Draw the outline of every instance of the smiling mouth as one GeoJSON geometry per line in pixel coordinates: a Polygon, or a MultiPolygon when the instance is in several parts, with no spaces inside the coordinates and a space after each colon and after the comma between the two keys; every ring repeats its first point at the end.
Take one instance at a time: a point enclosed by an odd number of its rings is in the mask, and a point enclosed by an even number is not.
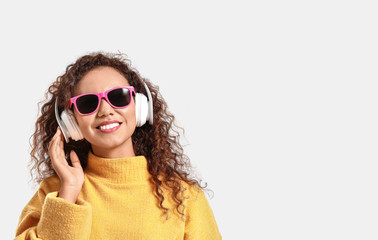
{"type": "Polygon", "coordinates": [[[95,128],[97,129],[102,133],[110,133],[114,132],[118,130],[122,123],[121,122],[113,121],[106,121],[97,127],[95,128]]]}
{"type": "Polygon", "coordinates": [[[116,127],[120,126],[121,123],[109,123],[111,124],[103,125],[96,127],[97,129],[102,130],[107,130],[112,129],[116,127]]]}

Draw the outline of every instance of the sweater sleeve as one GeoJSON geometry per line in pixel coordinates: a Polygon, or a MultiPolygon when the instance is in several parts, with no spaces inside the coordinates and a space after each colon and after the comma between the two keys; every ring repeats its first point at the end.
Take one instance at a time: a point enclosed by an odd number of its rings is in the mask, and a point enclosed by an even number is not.
{"type": "Polygon", "coordinates": [[[214,215],[206,198],[202,190],[200,189],[196,191],[192,191],[192,198],[188,199],[186,212],[187,214],[185,224],[185,229],[184,240],[221,240],[222,238],[217,225],[214,215]]]}
{"type": "Polygon", "coordinates": [[[61,198],[57,197],[58,193],[57,191],[51,192],[46,191],[46,183],[42,182],[40,187],[37,192],[22,211],[16,231],[16,235],[15,240],[19,240],[23,239],[28,240],[34,240],[38,239],[49,240],[51,239],[56,240],[63,239],[67,240],[74,239],[89,239],[91,230],[92,214],[92,209],[90,204],[79,198],[76,204],[67,201],[61,198]]]}

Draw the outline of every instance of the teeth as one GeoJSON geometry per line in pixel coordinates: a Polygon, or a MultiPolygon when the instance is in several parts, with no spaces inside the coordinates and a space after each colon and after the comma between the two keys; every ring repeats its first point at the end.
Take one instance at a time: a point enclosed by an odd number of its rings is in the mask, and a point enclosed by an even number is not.
{"type": "Polygon", "coordinates": [[[101,129],[101,130],[115,128],[113,127],[119,126],[119,123],[111,123],[113,124],[103,125],[98,128],[101,129]]]}

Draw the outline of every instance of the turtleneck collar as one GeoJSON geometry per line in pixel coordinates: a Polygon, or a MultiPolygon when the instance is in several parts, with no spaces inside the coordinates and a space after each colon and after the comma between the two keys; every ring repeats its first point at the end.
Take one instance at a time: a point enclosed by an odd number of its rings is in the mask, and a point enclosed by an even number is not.
{"type": "Polygon", "coordinates": [[[147,168],[147,160],[144,155],[138,156],[122,158],[102,158],[95,155],[91,152],[89,152],[88,157],[88,164],[85,170],[86,174],[108,182],[119,184],[140,183],[146,182],[150,179],[150,174],[147,168]]]}

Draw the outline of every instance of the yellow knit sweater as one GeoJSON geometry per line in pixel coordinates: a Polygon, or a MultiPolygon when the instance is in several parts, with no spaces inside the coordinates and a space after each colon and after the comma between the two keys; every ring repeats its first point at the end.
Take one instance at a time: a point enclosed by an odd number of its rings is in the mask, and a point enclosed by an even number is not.
{"type": "Polygon", "coordinates": [[[147,159],[143,156],[138,156],[126,158],[110,159],[100,158],[90,153],[88,157],[88,165],[85,171],[85,180],[80,195],[75,205],[57,196],[60,185],[60,179],[55,175],[42,181],[38,190],[24,209],[20,217],[15,239],[74,240],[88,239],[115,240],[119,239],[132,240],[141,240],[145,239],[154,240],[168,240],[189,239],[202,240],[222,239],[212,211],[202,190],[194,188],[183,182],[184,186],[188,188],[184,195],[189,198],[184,200],[185,210],[184,208],[185,217],[184,221],[175,209],[175,204],[168,193],[164,191],[165,199],[162,206],[170,209],[167,219],[162,210],[158,206],[158,200],[155,196],[153,184],[149,180],[151,176],[147,169],[147,159]]]}

